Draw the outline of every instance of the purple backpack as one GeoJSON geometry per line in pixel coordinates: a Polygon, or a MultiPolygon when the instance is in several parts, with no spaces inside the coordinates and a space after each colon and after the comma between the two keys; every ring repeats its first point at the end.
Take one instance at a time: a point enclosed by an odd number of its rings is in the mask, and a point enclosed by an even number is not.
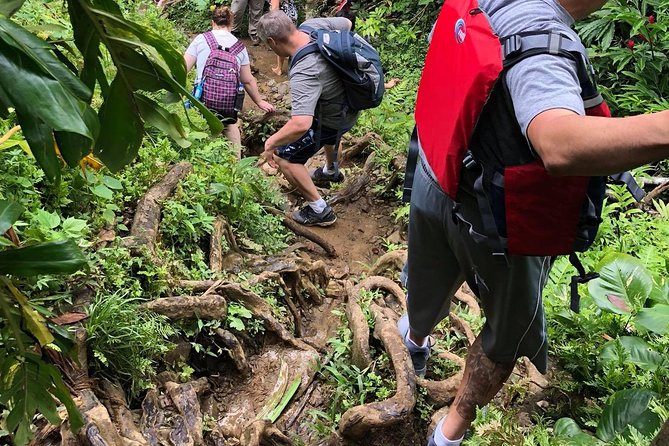
{"type": "Polygon", "coordinates": [[[213,33],[210,31],[203,34],[211,51],[205,63],[201,82],[203,90],[201,100],[207,108],[225,117],[236,118],[237,111],[235,107],[236,98],[240,81],[240,68],[236,56],[245,49],[243,43],[239,40],[228,48],[224,48],[217,42],[213,33]]]}

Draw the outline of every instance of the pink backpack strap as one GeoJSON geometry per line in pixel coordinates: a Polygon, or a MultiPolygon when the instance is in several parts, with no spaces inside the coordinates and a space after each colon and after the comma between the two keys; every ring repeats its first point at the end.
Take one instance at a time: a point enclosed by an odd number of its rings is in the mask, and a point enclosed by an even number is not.
{"type": "Polygon", "coordinates": [[[228,50],[232,55],[236,56],[240,53],[246,48],[241,40],[237,40],[228,50]]]}
{"type": "Polygon", "coordinates": [[[211,51],[218,49],[219,45],[213,33],[214,32],[209,31],[203,34],[206,41],[211,51]]]}

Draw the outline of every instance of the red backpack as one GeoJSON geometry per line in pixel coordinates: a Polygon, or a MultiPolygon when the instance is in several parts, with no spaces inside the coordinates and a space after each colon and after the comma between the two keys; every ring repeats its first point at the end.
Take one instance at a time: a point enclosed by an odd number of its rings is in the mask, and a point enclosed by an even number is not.
{"type": "Polygon", "coordinates": [[[239,105],[238,94],[243,94],[243,90],[240,86],[240,69],[237,59],[237,55],[242,52],[245,48],[242,42],[238,40],[230,48],[223,48],[217,41],[213,33],[210,31],[203,34],[211,51],[205,63],[201,82],[202,88],[202,101],[205,106],[225,118],[236,121],[239,105]]]}
{"type": "MultiPolygon", "coordinates": [[[[419,86],[415,115],[416,123],[410,152],[405,191],[405,199],[409,195],[418,144],[422,149],[428,163],[445,193],[457,203],[462,188],[476,198],[482,222],[481,232],[469,231],[475,240],[489,245],[494,255],[504,258],[508,255],[554,256],[568,254],[580,273],[571,287],[597,276],[586,273],[573,252],[586,250],[594,241],[600,222],[607,177],[551,176],[525,138],[516,119],[512,101],[506,83],[506,73],[513,66],[526,58],[541,54],[550,54],[572,60],[576,63],[586,114],[610,117],[610,112],[591,77],[585,49],[582,44],[557,33],[543,32],[499,37],[493,31],[487,17],[479,8],[476,0],[446,0],[436,23],[419,86]]],[[[613,176],[614,181],[625,182],[637,199],[643,198],[643,192],[628,173],[613,176]]],[[[577,296],[571,307],[577,307],[577,296]]]]}

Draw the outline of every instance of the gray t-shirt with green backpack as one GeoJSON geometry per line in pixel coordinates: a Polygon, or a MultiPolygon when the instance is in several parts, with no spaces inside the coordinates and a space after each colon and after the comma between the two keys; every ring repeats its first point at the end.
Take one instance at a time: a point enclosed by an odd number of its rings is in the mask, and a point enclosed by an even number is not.
{"type": "MultiPolygon", "coordinates": [[[[319,119],[322,125],[333,129],[347,129],[353,126],[360,112],[343,112],[346,101],[342,83],[336,70],[320,53],[311,53],[299,59],[290,69],[288,74],[290,84],[292,116],[313,116],[319,119]]],[[[302,25],[317,29],[342,30],[349,30],[350,22],[344,18],[316,18],[305,21],[302,25]]]]}

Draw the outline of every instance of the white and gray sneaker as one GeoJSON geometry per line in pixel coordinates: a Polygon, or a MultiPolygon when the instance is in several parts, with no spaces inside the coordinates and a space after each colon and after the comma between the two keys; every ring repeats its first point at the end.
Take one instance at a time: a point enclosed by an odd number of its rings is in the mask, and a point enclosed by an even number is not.
{"type": "Polygon", "coordinates": [[[329,226],[335,223],[337,217],[330,206],[326,206],[324,210],[320,213],[316,213],[308,204],[302,208],[292,213],[291,218],[302,225],[309,226],[329,226]]]}
{"type": "Polygon", "coordinates": [[[415,374],[419,377],[424,377],[426,373],[426,364],[430,353],[431,347],[429,338],[425,346],[417,346],[409,337],[409,323],[408,314],[404,314],[398,321],[397,326],[399,331],[410,354],[414,366],[415,374]]]}

